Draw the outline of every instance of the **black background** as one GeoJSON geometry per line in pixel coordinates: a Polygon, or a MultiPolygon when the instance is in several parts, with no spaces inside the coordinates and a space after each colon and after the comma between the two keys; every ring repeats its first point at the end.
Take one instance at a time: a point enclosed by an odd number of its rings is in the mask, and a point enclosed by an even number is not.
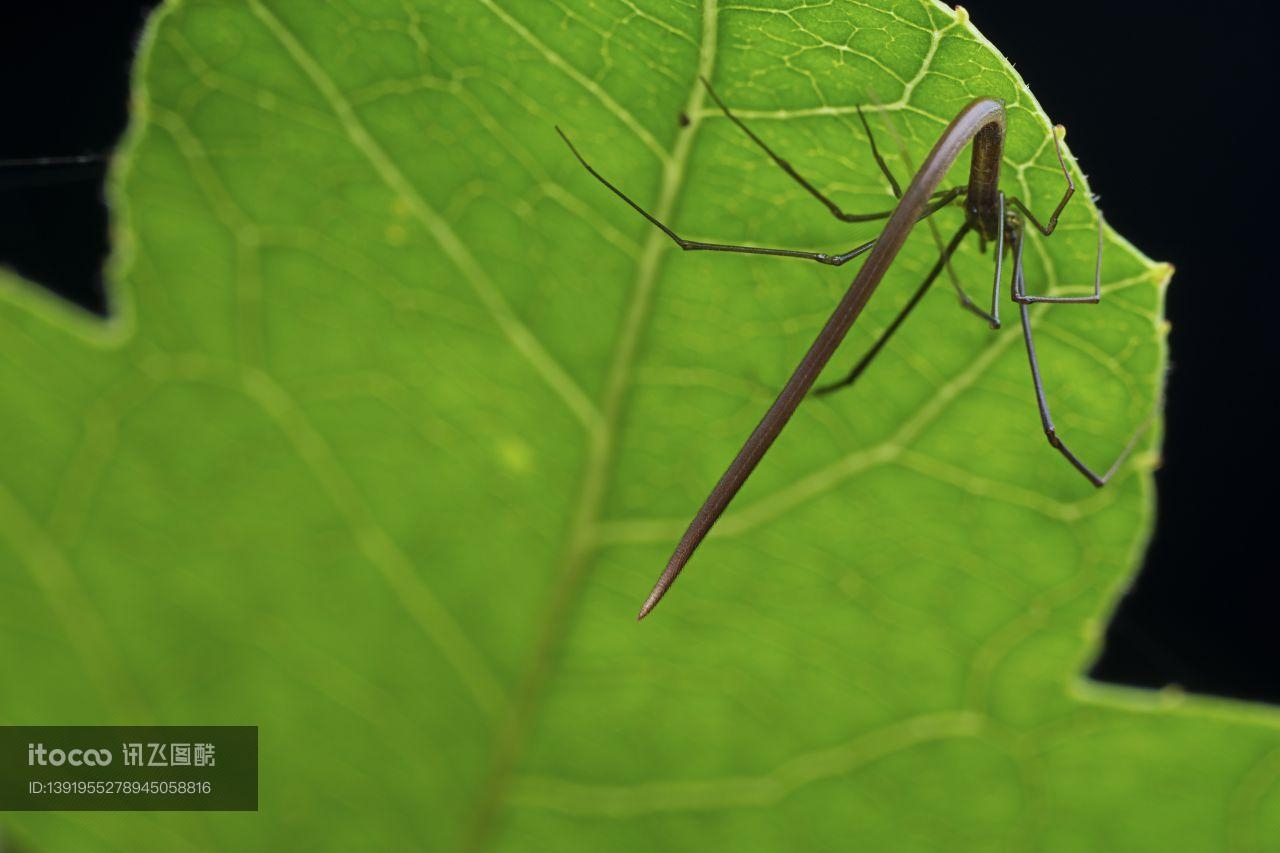
{"type": "MultiPolygon", "coordinates": [[[[1190,690],[1280,703],[1280,644],[1273,629],[1275,559],[1269,535],[1276,483],[1275,418],[1264,413],[1276,386],[1277,336],[1270,330],[1277,310],[1274,225],[1280,205],[1273,166],[1275,29],[1256,17],[1265,4],[1192,4],[1074,0],[1070,4],[970,1],[972,21],[1017,67],[1053,119],[1069,126],[1071,144],[1113,226],[1151,256],[1177,265],[1167,309],[1173,328],[1164,468],[1158,474],[1159,527],[1144,570],[1116,614],[1094,677],[1148,687],[1176,683],[1190,690]]],[[[145,11],[153,2],[44,3],[7,17],[0,31],[0,76],[4,93],[0,159],[107,151],[125,126],[129,65],[145,11]]],[[[92,309],[104,306],[100,268],[107,249],[100,167],[40,171],[0,169],[0,262],[92,309]]]]}

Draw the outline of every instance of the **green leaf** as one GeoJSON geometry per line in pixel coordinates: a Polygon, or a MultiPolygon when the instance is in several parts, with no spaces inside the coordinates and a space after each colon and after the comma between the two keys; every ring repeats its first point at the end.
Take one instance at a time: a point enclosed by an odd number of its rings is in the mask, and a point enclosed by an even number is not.
{"type": "MultiPolygon", "coordinates": [[[[853,274],[792,260],[681,253],[580,169],[551,129],[558,122],[600,169],[689,236],[838,251],[876,233],[832,220],[711,107],[696,78],[702,72],[766,140],[851,211],[892,205],[852,108],[863,103],[896,175],[905,180],[954,112],[979,94],[1007,100],[1010,125],[1003,186],[1043,215],[1062,192],[1047,119],[1016,74],[964,16],[935,3],[619,2],[548,4],[490,0],[399,0],[335,5],[293,0],[174,0],[156,14],[141,45],[133,124],[109,187],[116,216],[115,319],[102,325],[10,278],[0,301],[0,673],[0,722],[254,724],[262,727],[260,814],[18,814],[2,820],[22,850],[394,850],[1259,850],[1280,835],[1280,751],[1275,713],[1223,701],[1100,687],[1083,680],[1111,606],[1138,561],[1150,529],[1157,427],[1111,486],[1096,492],[1043,441],[1018,331],[987,329],[940,283],[856,389],[806,403],[657,614],[638,626],[633,615],[688,518],[783,381],[853,274]]],[[[1101,306],[1037,306],[1033,313],[1048,390],[1061,433],[1088,462],[1104,468],[1151,415],[1165,362],[1161,295],[1169,273],[1108,230],[1101,306]]],[[[1027,282],[1034,293],[1084,293],[1091,281],[1096,215],[1081,191],[1052,239],[1031,238],[1027,282]]],[[[902,304],[938,251],[921,226],[831,369],[847,369],[902,304]]],[[[956,270],[977,300],[990,284],[991,258],[967,243],[956,270]]]]}

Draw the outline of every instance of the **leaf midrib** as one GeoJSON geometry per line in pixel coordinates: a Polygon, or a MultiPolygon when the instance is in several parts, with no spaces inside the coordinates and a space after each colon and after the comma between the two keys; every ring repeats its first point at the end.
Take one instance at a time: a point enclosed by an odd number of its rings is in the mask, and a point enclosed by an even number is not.
{"type": "MultiPolygon", "coordinates": [[[[601,428],[589,434],[589,445],[574,512],[565,539],[561,573],[545,610],[538,638],[508,717],[495,740],[488,773],[480,788],[467,848],[476,851],[485,847],[544,690],[554,656],[564,636],[569,614],[584,584],[598,543],[597,532],[615,460],[619,429],[641,337],[651,313],[653,297],[668,237],[656,229],[650,229],[636,268],[636,275],[611,360],[601,406],[601,428]]],[[[671,217],[684,184],[688,163],[703,123],[699,117],[689,127],[679,128],[671,155],[663,159],[662,181],[653,215],[664,221],[671,217]]],[[[713,79],[718,19],[718,0],[705,0],[702,9],[702,31],[698,61],[698,78],[713,79]]],[[[685,103],[683,114],[701,116],[706,93],[700,81],[695,79],[685,103]]]]}

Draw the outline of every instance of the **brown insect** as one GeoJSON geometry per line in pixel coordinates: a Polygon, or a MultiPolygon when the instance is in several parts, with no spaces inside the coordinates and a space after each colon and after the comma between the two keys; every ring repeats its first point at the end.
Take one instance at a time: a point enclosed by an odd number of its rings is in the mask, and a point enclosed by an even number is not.
{"type": "Polygon", "coordinates": [[[869,252],[869,256],[803,359],[692,520],[639,613],[641,620],[656,606],[787,423],[849,331],[892,264],[915,224],[957,200],[964,206],[964,221],[942,250],[938,260],[902,310],[850,372],[839,381],[815,389],[818,395],[851,385],[861,375],[929,289],[966,236],[974,231],[983,244],[994,243],[995,269],[990,312],[980,309],[956,285],[963,306],[999,329],[999,301],[1004,255],[1012,255],[1012,298],[1018,307],[1041,424],[1050,445],[1095,486],[1102,487],[1128,456],[1143,431],[1137,433],[1110,468],[1100,474],[1083,462],[1058,435],[1046,400],[1027,309],[1031,303],[1099,303],[1104,222],[1099,211],[1093,295],[1076,297],[1028,295],[1023,273],[1023,252],[1027,223],[1048,237],[1076,190],[1061,151],[1062,126],[1055,127],[1055,148],[1067,189],[1044,225],[1022,201],[999,190],[999,176],[1006,131],[1004,102],[991,98],[977,98],[957,113],[903,192],[881,156],[865,118],[859,110],[876,161],[900,201],[891,211],[850,215],[804,178],[730,111],[704,79],[708,91],[727,117],[796,182],[844,222],[888,220],[879,236],[840,254],[688,241],[663,224],[595,170],[557,127],[578,160],[600,182],[687,251],[702,250],[803,258],[836,267],[869,252]],[[973,147],[968,185],[938,191],[939,185],[958,156],[970,142],[973,147]]]}

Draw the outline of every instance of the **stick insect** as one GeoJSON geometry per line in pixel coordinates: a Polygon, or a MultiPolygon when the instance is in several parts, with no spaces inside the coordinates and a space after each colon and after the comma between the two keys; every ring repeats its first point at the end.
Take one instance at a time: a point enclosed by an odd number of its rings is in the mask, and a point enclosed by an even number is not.
{"type": "Polygon", "coordinates": [[[966,215],[920,286],[867,352],[842,379],[814,390],[820,395],[854,384],[917,305],[969,233],[976,233],[983,247],[993,242],[995,264],[990,313],[981,309],[955,284],[963,307],[985,318],[992,328],[1000,328],[999,305],[1003,262],[1007,253],[1013,260],[1011,299],[1017,305],[1039,415],[1047,442],[1096,487],[1103,487],[1129,455],[1142,431],[1136,434],[1109,469],[1100,475],[1081,460],[1057,434],[1043,386],[1027,308],[1034,303],[1095,304],[1101,300],[1103,221],[1099,211],[1093,294],[1085,296],[1044,296],[1028,294],[1023,272],[1023,251],[1028,223],[1046,237],[1054,233],[1062,212],[1075,193],[1075,185],[1062,155],[1062,125],[1054,127],[1055,151],[1067,188],[1045,223],[1041,223],[1023,202],[998,188],[1006,128],[1004,102],[986,97],[974,99],[954,117],[903,192],[880,154],[865,118],[859,110],[875,161],[899,200],[891,211],[850,215],[814,186],[733,114],[704,78],[703,84],[723,113],[797,183],[841,221],[854,222],[888,219],[879,237],[839,254],[693,241],[685,239],[648,212],[595,169],[557,127],[573,154],[589,173],[684,250],[718,251],[800,258],[837,267],[868,252],[868,258],[784,387],[692,520],[639,613],[640,620],[653,610],[807,395],[892,264],[915,224],[957,200],[966,215]],[[937,189],[955,160],[971,142],[973,147],[968,184],[941,191],[937,189]]]}

